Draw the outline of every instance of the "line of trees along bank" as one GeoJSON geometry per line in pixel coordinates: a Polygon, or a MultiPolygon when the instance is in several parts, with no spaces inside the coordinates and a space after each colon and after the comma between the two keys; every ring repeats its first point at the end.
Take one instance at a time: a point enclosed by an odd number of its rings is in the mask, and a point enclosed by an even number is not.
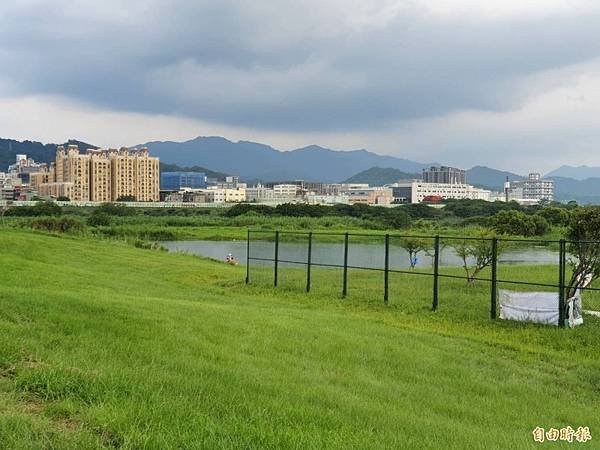
{"type": "Polygon", "coordinates": [[[190,217],[185,223],[189,226],[201,226],[218,220],[219,225],[227,226],[230,219],[233,227],[242,223],[252,226],[253,217],[262,217],[261,225],[267,217],[296,218],[333,218],[337,221],[346,217],[364,222],[365,228],[398,230],[411,227],[424,228],[432,228],[437,224],[452,227],[475,226],[495,231],[496,233],[526,236],[538,236],[546,234],[552,226],[563,227],[569,222],[574,206],[557,204],[525,207],[513,202],[497,202],[493,203],[475,200],[453,200],[446,202],[443,208],[436,208],[423,204],[408,204],[390,208],[360,204],[350,205],[342,204],[330,206],[301,204],[282,204],[275,207],[251,204],[237,204],[229,208],[218,209],[206,208],[132,208],[116,203],[107,203],[98,207],[82,208],[67,206],[61,207],[51,202],[41,202],[31,207],[12,207],[4,211],[4,216],[23,217],[58,216],[64,215],[79,216],[91,226],[108,226],[115,222],[113,218],[118,217],[124,220],[129,216],[137,223],[144,222],[144,216],[151,222],[150,217],[173,217],[173,226],[177,226],[180,222],[177,217],[190,217]],[[211,216],[203,220],[197,216],[211,216]]]}

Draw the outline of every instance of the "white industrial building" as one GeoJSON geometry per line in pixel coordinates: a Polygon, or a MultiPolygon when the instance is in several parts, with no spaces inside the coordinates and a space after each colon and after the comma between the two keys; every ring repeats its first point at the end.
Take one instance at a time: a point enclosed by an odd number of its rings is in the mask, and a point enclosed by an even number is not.
{"type": "Polygon", "coordinates": [[[542,179],[540,173],[530,173],[526,179],[507,183],[508,200],[514,200],[520,203],[527,204],[536,204],[543,200],[548,201],[554,201],[554,181],[542,179]]]}
{"type": "Polygon", "coordinates": [[[261,184],[257,184],[256,186],[252,187],[246,188],[246,201],[251,202],[255,202],[259,203],[264,202],[271,202],[275,200],[275,193],[273,189],[266,187],[261,184]]]}
{"type": "Polygon", "coordinates": [[[475,187],[468,184],[428,183],[418,180],[410,180],[408,181],[400,181],[390,186],[393,191],[394,201],[401,203],[420,203],[429,197],[432,198],[439,197],[443,199],[469,199],[491,201],[491,191],[475,187]]]}
{"type": "Polygon", "coordinates": [[[275,184],[273,187],[274,194],[274,198],[278,200],[285,199],[293,199],[297,196],[298,186],[294,184],[275,184]]]}

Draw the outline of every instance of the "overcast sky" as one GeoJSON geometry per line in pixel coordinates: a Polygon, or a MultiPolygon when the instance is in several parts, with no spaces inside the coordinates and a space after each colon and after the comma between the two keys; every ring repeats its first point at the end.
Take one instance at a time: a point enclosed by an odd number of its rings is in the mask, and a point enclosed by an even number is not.
{"type": "Polygon", "coordinates": [[[0,5],[0,136],[54,142],[74,138],[105,146],[133,145],[152,140],[185,140],[200,135],[222,135],[233,140],[255,140],[286,150],[315,143],[337,149],[361,148],[424,162],[438,162],[468,167],[479,164],[525,173],[530,170],[548,171],[562,164],[600,165],[600,1],[594,0],[368,0],[169,0],[120,1],[3,0],[0,5]]]}

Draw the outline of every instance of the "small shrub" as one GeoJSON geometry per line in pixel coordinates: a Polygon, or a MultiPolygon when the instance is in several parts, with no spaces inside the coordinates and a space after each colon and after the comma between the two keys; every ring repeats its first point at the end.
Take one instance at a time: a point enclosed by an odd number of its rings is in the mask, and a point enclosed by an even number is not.
{"type": "Polygon", "coordinates": [[[77,219],[69,217],[40,217],[31,221],[31,228],[33,229],[51,232],[62,233],[78,233],[84,231],[85,227],[84,223],[77,219]]]}
{"type": "Polygon", "coordinates": [[[128,216],[135,215],[136,213],[135,209],[121,204],[115,203],[104,203],[96,208],[93,212],[102,212],[111,216],[128,216]]]}
{"type": "Polygon", "coordinates": [[[152,250],[166,251],[166,248],[161,245],[160,243],[156,242],[150,242],[139,239],[134,240],[134,246],[137,248],[152,250]]]}
{"type": "Polygon", "coordinates": [[[88,217],[87,222],[88,225],[93,227],[104,226],[110,226],[112,220],[110,215],[100,211],[94,211],[91,216],[88,217]]]}

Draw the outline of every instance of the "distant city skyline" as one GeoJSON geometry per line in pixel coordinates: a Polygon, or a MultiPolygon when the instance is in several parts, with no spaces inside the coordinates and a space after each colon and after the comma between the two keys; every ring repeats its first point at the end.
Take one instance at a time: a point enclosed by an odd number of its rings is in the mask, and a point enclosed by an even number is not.
{"type": "Polygon", "coordinates": [[[284,151],[313,144],[339,150],[366,149],[375,153],[466,168],[481,165],[525,174],[531,171],[545,173],[565,164],[600,166],[600,3],[589,0],[504,1],[497,5],[476,0],[349,1],[326,0],[231,2],[177,0],[168,6],[157,0],[73,4],[64,0],[8,1],[0,3],[0,58],[7,69],[0,74],[0,137],[59,143],[74,137],[104,147],[139,144],[154,140],[184,141],[203,134],[266,143],[284,151]]]}

